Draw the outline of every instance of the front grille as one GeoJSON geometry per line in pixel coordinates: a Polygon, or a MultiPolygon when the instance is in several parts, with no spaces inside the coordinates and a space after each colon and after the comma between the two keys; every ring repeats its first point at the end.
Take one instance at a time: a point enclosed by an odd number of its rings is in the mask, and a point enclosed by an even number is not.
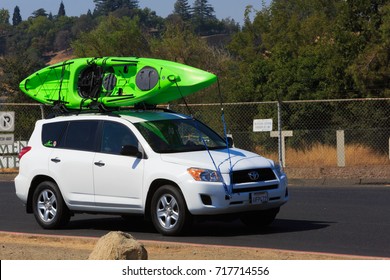
{"type": "Polygon", "coordinates": [[[261,168],[259,169],[253,169],[245,170],[233,171],[232,176],[232,183],[235,184],[254,182],[260,182],[273,180],[277,179],[272,169],[270,168],[261,168]]]}

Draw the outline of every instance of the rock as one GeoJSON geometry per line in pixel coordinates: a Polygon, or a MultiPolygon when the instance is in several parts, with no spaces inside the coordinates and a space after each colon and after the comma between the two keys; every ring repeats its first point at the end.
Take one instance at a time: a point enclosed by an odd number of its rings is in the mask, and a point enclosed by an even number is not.
{"type": "Polygon", "coordinates": [[[116,232],[110,232],[102,237],[100,238],[91,254],[89,256],[88,260],[148,260],[147,252],[143,245],[133,238],[130,234],[118,231],[116,232]]]}

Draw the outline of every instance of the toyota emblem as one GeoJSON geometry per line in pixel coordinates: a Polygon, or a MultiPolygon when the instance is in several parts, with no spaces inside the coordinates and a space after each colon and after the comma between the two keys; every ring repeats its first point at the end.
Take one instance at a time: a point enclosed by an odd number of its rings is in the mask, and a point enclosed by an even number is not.
{"type": "Polygon", "coordinates": [[[260,176],[258,172],[256,171],[252,171],[248,173],[249,178],[253,181],[254,181],[258,180],[260,176]]]}

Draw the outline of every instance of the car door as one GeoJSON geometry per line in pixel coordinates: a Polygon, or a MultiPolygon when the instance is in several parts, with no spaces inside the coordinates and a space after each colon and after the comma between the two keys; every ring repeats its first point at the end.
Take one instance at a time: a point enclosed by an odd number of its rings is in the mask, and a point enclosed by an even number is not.
{"type": "Polygon", "coordinates": [[[95,201],[97,206],[104,208],[109,211],[115,211],[127,209],[124,212],[142,212],[142,195],[144,164],[144,159],[130,156],[121,155],[122,146],[129,145],[138,147],[139,144],[137,139],[129,128],[122,123],[110,121],[104,121],[102,128],[100,149],[96,154],[93,161],[94,182],[95,194],[95,201]]]}
{"type": "Polygon", "coordinates": [[[47,145],[51,145],[53,148],[49,158],[49,169],[52,175],[55,179],[67,203],[71,205],[72,209],[85,209],[94,205],[94,197],[93,172],[92,165],[95,153],[97,141],[96,136],[98,125],[98,121],[92,120],[68,121],[63,137],[59,141],[55,140],[47,141],[47,145]]]}

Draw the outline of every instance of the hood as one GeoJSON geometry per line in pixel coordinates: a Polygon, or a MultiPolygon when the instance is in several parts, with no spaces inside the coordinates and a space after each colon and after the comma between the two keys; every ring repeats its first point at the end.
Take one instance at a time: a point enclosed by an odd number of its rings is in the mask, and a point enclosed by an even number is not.
{"type": "Polygon", "coordinates": [[[198,151],[182,153],[166,154],[161,154],[161,158],[163,161],[192,167],[214,170],[216,169],[214,165],[213,160],[221,173],[229,173],[230,167],[230,163],[231,161],[232,170],[244,170],[248,169],[273,167],[273,162],[257,154],[240,149],[232,148],[230,151],[230,162],[229,159],[229,154],[227,149],[219,150],[211,150],[210,154],[206,151],[198,151]]]}

